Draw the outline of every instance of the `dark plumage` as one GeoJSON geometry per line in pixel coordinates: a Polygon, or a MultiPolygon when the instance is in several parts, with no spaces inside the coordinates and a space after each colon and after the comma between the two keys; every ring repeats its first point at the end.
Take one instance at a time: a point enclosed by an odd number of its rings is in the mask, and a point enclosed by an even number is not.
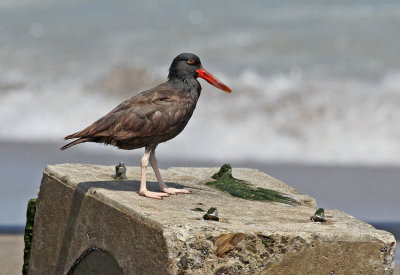
{"type": "Polygon", "coordinates": [[[179,89],[175,88],[176,81],[168,81],[150,90],[146,91],[130,98],[119,105],[109,113],[88,127],[81,131],[66,137],[65,139],[79,138],[79,139],[66,145],[60,149],[64,150],[73,145],[84,142],[95,142],[109,144],[113,145],[121,149],[129,150],[149,146],[155,146],[159,143],[164,142],[178,135],[185,127],[193,112],[200,94],[201,88],[199,84],[194,89],[185,84],[179,89]]]}
{"type": "MultiPolygon", "coordinates": [[[[230,89],[203,69],[200,60],[196,55],[188,53],[184,53],[177,56],[173,61],[169,70],[168,81],[159,85],[152,89],[145,91],[134,96],[120,104],[109,113],[92,124],[83,130],[72,135],[68,135],[65,139],[78,139],[62,147],[62,151],[74,145],[85,142],[94,142],[114,145],[121,149],[128,150],[145,147],[146,151],[144,159],[148,153],[147,160],[150,156],[150,161],[152,164],[152,159],[150,153],[154,155],[154,151],[158,144],[174,138],[184,129],[192,115],[201,92],[201,87],[196,78],[201,77],[213,85],[225,91],[230,92],[230,89]]],[[[160,187],[164,184],[160,183],[160,187]]]]}

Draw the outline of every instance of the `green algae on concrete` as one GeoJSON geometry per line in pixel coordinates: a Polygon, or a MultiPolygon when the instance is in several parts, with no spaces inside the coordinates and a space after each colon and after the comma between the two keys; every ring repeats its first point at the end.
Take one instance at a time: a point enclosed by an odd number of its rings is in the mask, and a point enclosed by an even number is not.
{"type": "Polygon", "coordinates": [[[27,218],[24,236],[24,241],[25,245],[24,252],[24,262],[22,270],[22,274],[24,275],[28,274],[29,263],[29,259],[31,247],[32,238],[33,234],[34,219],[36,210],[36,205],[37,199],[30,199],[28,203],[26,216],[27,218]]]}
{"type": "Polygon", "coordinates": [[[230,164],[224,164],[217,173],[216,173],[211,177],[217,181],[215,181],[206,183],[206,185],[213,187],[217,189],[228,193],[233,196],[249,200],[268,201],[279,202],[289,204],[299,204],[296,200],[285,196],[278,192],[270,189],[260,188],[261,187],[254,188],[247,182],[243,180],[234,178],[232,175],[232,168],[230,164]]]}

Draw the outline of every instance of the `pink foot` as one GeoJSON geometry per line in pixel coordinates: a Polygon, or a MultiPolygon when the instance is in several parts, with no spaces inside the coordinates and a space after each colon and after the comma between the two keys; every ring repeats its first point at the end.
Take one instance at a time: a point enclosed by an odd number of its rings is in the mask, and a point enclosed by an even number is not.
{"type": "Polygon", "coordinates": [[[143,191],[139,191],[139,195],[144,196],[150,198],[158,199],[162,199],[163,197],[167,197],[168,195],[167,193],[159,192],[155,192],[147,190],[143,191]]]}
{"type": "Polygon", "coordinates": [[[185,194],[189,194],[190,192],[189,190],[183,189],[170,188],[166,188],[162,190],[164,192],[168,194],[170,194],[174,195],[180,193],[185,194]]]}

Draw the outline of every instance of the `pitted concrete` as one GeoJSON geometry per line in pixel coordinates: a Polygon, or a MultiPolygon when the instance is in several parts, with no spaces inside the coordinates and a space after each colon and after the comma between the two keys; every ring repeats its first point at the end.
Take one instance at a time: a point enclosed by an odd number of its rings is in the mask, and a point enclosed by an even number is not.
{"type": "MultiPolygon", "coordinates": [[[[115,173],[114,166],[103,166],[79,164],[60,164],[47,167],[44,173],[38,200],[29,272],[33,274],[82,274],[92,268],[100,268],[100,262],[108,262],[109,274],[331,274],[391,274],[393,270],[393,259],[395,240],[392,234],[379,230],[339,210],[326,210],[327,223],[312,223],[309,218],[313,215],[317,207],[315,199],[300,193],[284,183],[257,170],[240,168],[233,170],[233,175],[237,178],[246,180],[255,186],[273,189],[297,200],[301,203],[295,206],[278,203],[251,201],[233,197],[204,185],[219,168],[170,168],[161,172],[168,186],[188,188],[193,193],[170,196],[161,200],[150,199],[138,195],[140,180],[140,167],[127,167],[128,180],[114,181],[110,176],[115,173]],[[208,221],[201,219],[204,213],[193,210],[199,208],[206,209],[217,206],[221,221],[208,221]]],[[[148,169],[148,186],[154,190],[158,189],[154,174],[148,169]]]]}

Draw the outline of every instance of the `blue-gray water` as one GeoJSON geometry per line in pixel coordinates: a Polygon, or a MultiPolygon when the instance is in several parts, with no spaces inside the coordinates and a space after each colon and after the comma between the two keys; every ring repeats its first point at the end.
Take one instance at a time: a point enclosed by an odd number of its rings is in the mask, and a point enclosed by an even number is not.
{"type": "Polygon", "coordinates": [[[400,165],[400,159],[400,48],[400,3],[395,1],[200,1],[58,1],[39,0],[32,2],[5,1],[0,7],[0,140],[59,140],[68,133],[79,130],[106,113],[124,99],[165,79],[170,62],[178,53],[186,51],[198,53],[205,68],[232,87],[233,93],[228,95],[217,90],[201,80],[204,90],[195,113],[184,136],[177,137],[182,142],[170,145],[167,150],[171,153],[183,148],[190,149],[192,156],[204,159],[213,158],[221,161],[227,157],[237,160],[251,158],[256,161],[292,161],[314,163],[341,164],[400,165]],[[186,145],[185,140],[196,142],[196,146],[186,145]]]}

